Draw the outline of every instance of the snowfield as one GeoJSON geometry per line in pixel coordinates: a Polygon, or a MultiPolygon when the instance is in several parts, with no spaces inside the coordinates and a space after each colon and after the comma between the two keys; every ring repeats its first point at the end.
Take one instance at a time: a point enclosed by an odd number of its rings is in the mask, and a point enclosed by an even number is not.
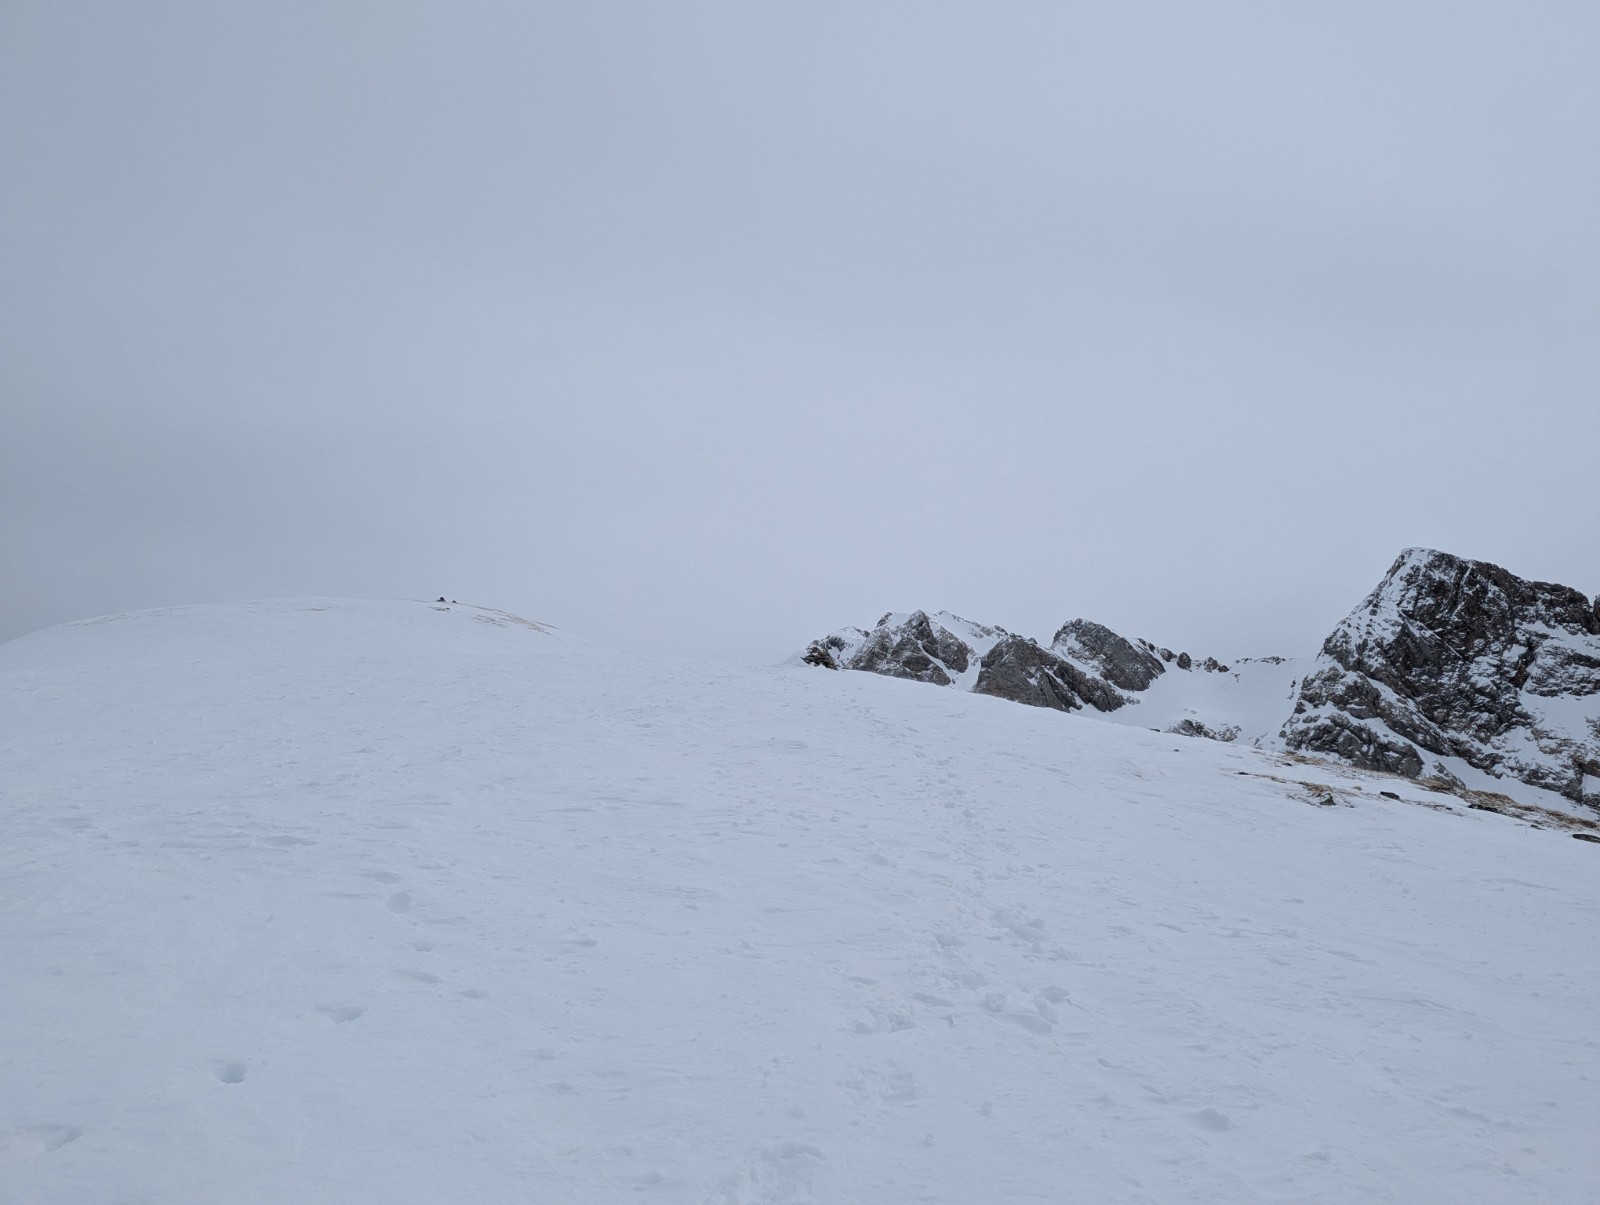
{"type": "Polygon", "coordinates": [[[684,1202],[701,1203],[1096,1202],[1593,1202],[1600,1199],[1600,845],[1479,810],[1418,785],[862,673],[629,658],[495,611],[420,603],[299,600],[144,612],[55,628],[0,646],[0,1197],[4,1202],[684,1202]]]}

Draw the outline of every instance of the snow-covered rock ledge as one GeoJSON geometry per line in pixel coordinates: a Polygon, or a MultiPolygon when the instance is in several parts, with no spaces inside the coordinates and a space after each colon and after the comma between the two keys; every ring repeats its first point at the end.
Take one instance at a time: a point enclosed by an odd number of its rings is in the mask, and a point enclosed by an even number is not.
{"type": "Polygon", "coordinates": [[[1426,549],[1407,549],[1366,599],[1331,633],[1303,682],[1283,732],[1289,749],[1336,756],[1357,765],[1415,776],[1426,773],[1460,781],[1469,770],[1542,788],[1574,802],[1600,807],[1600,603],[1567,586],[1524,580],[1497,566],[1426,549]]]}

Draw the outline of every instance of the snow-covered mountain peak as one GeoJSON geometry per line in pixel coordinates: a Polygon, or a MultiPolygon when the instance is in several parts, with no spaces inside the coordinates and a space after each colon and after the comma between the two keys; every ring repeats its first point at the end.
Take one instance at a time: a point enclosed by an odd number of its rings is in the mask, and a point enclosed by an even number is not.
{"type": "Polygon", "coordinates": [[[1414,776],[1425,773],[1474,782],[1481,775],[1512,779],[1600,807],[1600,603],[1567,586],[1523,580],[1498,566],[1428,549],[1404,550],[1380,583],[1329,636],[1305,681],[1284,733],[1290,749],[1336,755],[1356,764],[1414,776]]]}
{"type": "Polygon", "coordinates": [[[976,674],[978,659],[1007,634],[1001,629],[976,624],[945,611],[930,613],[919,610],[910,612],[890,612],[881,617],[873,629],[843,628],[817,641],[791,660],[832,668],[852,668],[944,686],[962,682],[969,687],[976,674]]]}
{"type": "Polygon", "coordinates": [[[1126,691],[1143,691],[1166,670],[1166,663],[1154,647],[1147,642],[1133,643],[1101,624],[1081,618],[1067,622],[1057,631],[1051,642],[1052,651],[1091,667],[1114,686],[1126,691]]]}

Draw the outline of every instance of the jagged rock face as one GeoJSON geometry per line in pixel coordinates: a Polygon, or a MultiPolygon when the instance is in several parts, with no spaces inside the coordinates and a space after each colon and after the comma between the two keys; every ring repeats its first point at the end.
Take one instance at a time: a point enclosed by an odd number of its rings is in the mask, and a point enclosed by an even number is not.
{"type": "MultiPolygon", "coordinates": [[[[835,670],[841,668],[829,638],[811,643],[802,656],[802,663],[835,670]]],[[[842,640],[837,642],[842,649],[842,640]]]]}
{"type": "Polygon", "coordinates": [[[1283,734],[1289,749],[1335,755],[1361,766],[1415,776],[1428,769],[1428,754],[1456,757],[1481,770],[1555,791],[1577,802],[1600,788],[1600,605],[1569,587],[1520,579],[1500,567],[1427,550],[1407,550],[1363,603],[1329,636],[1311,673],[1307,675],[1283,734]]]}
{"type": "Polygon", "coordinates": [[[898,623],[886,615],[871,632],[859,628],[842,630],[811,643],[802,658],[806,664],[860,670],[938,685],[951,685],[955,677],[967,671],[975,652],[964,640],[932,620],[925,612],[917,611],[898,623]]]}
{"type": "Polygon", "coordinates": [[[1114,711],[1128,701],[1105,680],[1086,673],[1028,638],[1008,635],[995,644],[983,657],[974,691],[1032,705],[1067,711],[1080,710],[1087,704],[1101,711],[1114,711]]]}
{"type": "MultiPolygon", "coordinates": [[[[1079,618],[1061,626],[1048,649],[1032,639],[944,612],[883,615],[873,629],[844,628],[811,643],[797,659],[804,664],[831,669],[854,669],[992,695],[1031,705],[1064,711],[1115,712],[1134,702],[1172,667],[1227,673],[1228,667],[1208,657],[1201,663],[1143,640],[1131,641],[1101,624],[1079,618]]],[[[1225,740],[1237,738],[1238,728],[1221,723],[1193,723],[1173,731],[1225,740]]]]}
{"type": "Polygon", "coordinates": [[[1056,633],[1051,646],[1053,651],[1094,667],[1107,682],[1126,691],[1143,691],[1167,669],[1161,658],[1152,650],[1139,647],[1105,626],[1085,619],[1076,619],[1062,626],[1056,633]]]}
{"type": "Polygon", "coordinates": [[[1214,728],[1197,719],[1185,718],[1165,729],[1166,732],[1177,735],[1206,738],[1224,743],[1230,743],[1238,739],[1242,730],[1236,725],[1225,725],[1214,728]]]}
{"type": "Polygon", "coordinates": [[[851,668],[940,685],[950,685],[954,675],[967,670],[970,652],[966,644],[942,627],[935,627],[924,612],[916,611],[899,627],[881,626],[875,630],[852,660],[851,668]]]}
{"type": "MultiPolygon", "coordinates": [[[[1161,662],[1175,664],[1180,670],[1191,671],[1196,663],[1187,652],[1174,653],[1171,649],[1158,646],[1147,640],[1141,639],[1136,642],[1137,647],[1161,662]]],[[[1222,663],[1211,657],[1205,657],[1198,665],[1204,672],[1219,673],[1230,673],[1230,666],[1222,663]]],[[[1258,658],[1258,660],[1282,662],[1283,658],[1258,658]]]]}

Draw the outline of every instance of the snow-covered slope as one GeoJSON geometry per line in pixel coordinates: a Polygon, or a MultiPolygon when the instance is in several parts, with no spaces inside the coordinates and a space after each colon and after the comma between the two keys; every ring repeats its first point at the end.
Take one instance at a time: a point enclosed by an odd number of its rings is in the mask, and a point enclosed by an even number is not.
{"type": "Polygon", "coordinates": [[[496,612],[414,603],[301,601],[147,612],[49,630],[0,647],[0,1199],[9,1202],[991,1202],[1592,1202],[1600,1189],[1600,1045],[1591,1031],[1600,978],[1600,848],[1394,779],[1052,713],[876,675],[629,659],[496,612]]]}
{"type": "Polygon", "coordinates": [[[1167,672],[1136,698],[1138,705],[1102,717],[1113,722],[1144,726],[1183,735],[1209,736],[1216,739],[1241,741],[1260,748],[1277,749],[1284,747],[1280,732],[1285,715],[1292,709],[1299,681],[1309,662],[1304,658],[1239,658],[1220,671],[1194,670],[1167,672]]]}

